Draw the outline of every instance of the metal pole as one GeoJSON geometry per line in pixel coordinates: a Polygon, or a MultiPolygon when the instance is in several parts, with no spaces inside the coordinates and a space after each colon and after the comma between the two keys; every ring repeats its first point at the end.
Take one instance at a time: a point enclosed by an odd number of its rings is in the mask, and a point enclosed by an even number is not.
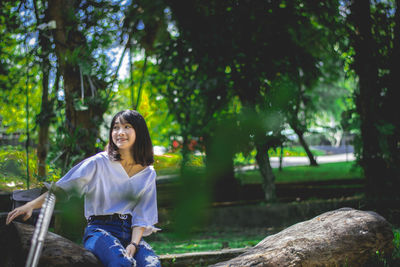
{"type": "Polygon", "coordinates": [[[55,182],[53,182],[42,206],[36,225],[35,230],[32,237],[31,245],[27,260],[25,267],[36,267],[39,262],[40,256],[48,229],[51,219],[55,204],[56,198],[52,191],[53,186],[55,182]]]}

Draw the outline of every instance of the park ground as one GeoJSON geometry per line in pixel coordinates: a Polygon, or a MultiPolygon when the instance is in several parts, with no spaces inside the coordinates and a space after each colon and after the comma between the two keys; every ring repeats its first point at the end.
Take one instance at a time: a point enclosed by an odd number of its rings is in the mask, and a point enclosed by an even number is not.
{"type": "MultiPolygon", "coordinates": [[[[295,185],[300,187],[304,185],[308,188],[315,188],[301,197],[294,195],[290,198],[282,198],[277,200],[288,205],[295,205],[305,203],[309,206],[332,201],[329,196],[325,197],[314,193],[322,190],[337,191],[339,195],[334,197],[338,202],[349,203],[359,203],[363,197],[362,188],[363,174],[361,169],[356,165],[353,153],[328,152],[316,153],[317,162],[321,165],[317,168],[308,166],[309,162],[305,156],[284,157],[282,161],[282,170],[278,171],[279,163],[279,157],[271,156],[271,162],[276,178],[276,182],[279,190],[279,185],[295,185]],[[341,192],[345,192],[344,195],[340,196],[341,192]]],[[[184,233],[175,230],[171,224],[163,222],[166,218],[161,211],[160,220],[162,231],[152,235],[146,240],[153,246],[157,254],[162,255],[224,250],[225,249],[244,248],[254,246],[267,236],[278,232],[294,222],[282,222],[282,225],[276,224],[255,225],[251,227],[244,227],[240,224],[236,225],[232,224],[227,226],[215,224],[210,225],[205,224],[197,224],[191,230],[184,233]]],[[[235,168],[235,175],[242,185],[261,185],[261,178],[256,166],[251,162],[244,161],[235,168]]],[[[171,168],[160,169],[158,178],[162,185],[176,179],[178,171],[171,171],[171,168]]],[[[254,206],[263,206],[268,208],[268,204],[259,199],[237,203],[227,204],[226,207],[233,207],[239,210],[243,207],[254,206]]],[[[395,224],[393,230],[395,238],[394,242],[396,248],[394,254],[394,258],[400,258],[399,248],[400,238],[400,226],[395,224]]],[[[161,210],[169,210],[163,208],[163,203],[159,203],[161,210]]],[[[6,186],[12,189],[10,182],[8,181],[6,186]]],[[[219,204],[219,209],[225,208],[219,204]]],[[[297,220],[304,220],[304,217],[297,220]]],[[[289,191],[292,195],[294,191],[289,191]]],[[[79,243],[79,240],[74,240],[79,243]]]]}

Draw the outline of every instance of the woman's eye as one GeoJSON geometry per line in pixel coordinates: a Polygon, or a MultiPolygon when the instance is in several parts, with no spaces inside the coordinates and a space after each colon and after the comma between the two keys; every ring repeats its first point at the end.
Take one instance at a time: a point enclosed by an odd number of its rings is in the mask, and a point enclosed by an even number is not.
{"type": "Polygon", "coordinates": [[[128,125],[124,127],[127,128],[127,129],[132,127],[128,125]]]}

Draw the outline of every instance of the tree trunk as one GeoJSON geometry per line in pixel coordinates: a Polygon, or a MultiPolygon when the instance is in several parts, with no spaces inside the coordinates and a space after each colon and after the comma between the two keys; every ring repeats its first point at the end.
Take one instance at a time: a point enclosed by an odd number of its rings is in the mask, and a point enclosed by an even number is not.
{"type": "Polygon", "coordinates": [[[37,149],[38,163],[38,176],[42,178],[46,177],[46,161],[49,145],[49,128],[51,116],[53,113],[51,103],[48,97],[48,82],[49,74],[48,69],[42,69],[42,86],[43,90],[42,97],[41,110],[39,116],[39,126],[38,145],[37,149]]]}
{"type": "MultiPolygon", "coordinates": [[[[45,267],[64,267],[75,266],[88,267],[103,266],[93,254],[87,250],[71,241],[48,231],[44,244],[38,266],[45,267]]],[[[30,225],[16,222],[12,222],[9,226],[1,225],[0,230],[1,236],[2,236],[0,244],[0,265],[5,267],[10,266],[25,266],[25,264],[30,247],[32,235],[33,235],[34,227],[30,225]]]]}
{"type": "Polygon", "coordinates": [[[318,164],[307,143],[304,138],[304,134],[301,130],[296,128],[297,127],[292,127],[296,134],[298,135],[299,141],[305,151],[310,162],[310,166],[318,166],[318,164]]]}
{"type": "Polygon", "coordinates": [[[379,55],[375,41],[372,35],[372,24],[370,14],[370,1],[355,0],[350,7],[351,12],[350,19],[354,25],[355,29],[352,40],[355,53],[354,60],[354,68],[359,78],[359,92],[356,96],[356,102],[357,110],[360,116],[362,145],[361,164],[363,168],[367,183],[367,197],[370,199],[377,199],[383,196],[389,196],[393,188],[388,182],[390,175],[388,171],[387,165],[382,157],[383,154],[380,147],[380,143],[385,142],[385,138],[380,133],[377,127],[382,121],[379,116],[379,99],[381,99],[378,81],[378,67],[377,58],[379,55]]]}
{"type": "MultiPolygon", "coordinates": [[[[42,178],[46,177],[47,173],[46,172],[46,161],[49,145],[49,124],[47,123],[41,123],[39,127],[38,146],[37,150],[38,162],[38,177],[42,178]]],[[[44,106],[42,103],[41,107],[43,111],[44,106]]]]}
{"type": "MultiPolygon", "coordinates": [[[[394,130],[388,138],[387,144],[390,156],[388,158],[388,166],[391,166],[390,170],[391,184],[391,188],[400,188],[400,151],[399,147],[400,141],[400,109],[398,101],[400,98],[400,91],[398,87],[400,83],[400,0],[396,0],[395,26],[393,36],[394,36],[393,47],[390,64],[390,75],[387,96],[385,100],[383,117],[387,119],[388,122],[394,126],[394,130]]],[[[392,195],[394,193],[398,198],[398,195],[392,191],[392,195]]]]}
{"type": "Polygon", "coordinates": [[[269,147],[268,145],[264,144],[257,144],[256,147],[257,152],[256,157],[256,159],[262,179],[262,184],[265,195],[265,200],[269,202],[273,202],[276,201],[275,179],[270,162],[268,153],[269,147]]]}
{"type": "Polygon", "coordinates": [[[217,137],[214,137],[211,142],[210,137],[205,137],[206,159],[206,175],[213,187],[213,200],[219,202],[232,201],[237,199],[238,189],[240,185],[238,181],[235,177],[233,155],[233,148],[232,140],[223,136],[218,136],[220,134],[225,135],[219,131],[216,131],[219,133],[217,137]]]}
{"type": "MultiPolygon", "coordinates": [[[[91,59],[90,51],[87,46],[87,42],[85,36],[77,30],[77,18],[74,16],[76,1],[66,0],[53,0],[48,2],[48,6],[50,19],[56,21],[56,29],[53,33],[55,41],[55,49],[61,74],[63,76],[65,99],[66,128],[69,134],[69,138],[73,139],[68,141],[76,146],[65,145],[66,159],[71,158],[68,154],[81,155],[83,158],[92,155],[96,152],[95,144],[99,133],[99,126],[103,120],[102,116],[106,110],[106,106],[98,101],[87,101],[96,97],[91,90],[87,83],[84,82],[80,62],[91,64],[83,61],[91,59]],[[77,103],[81,104],[80,108],[77,103]]],[[[95,76],[91,75],[93,80],[97,80],[95,76]]],[[[100,99],[98,95],[96,100],[100,99]]],[[[103,83],[104,88],[107,86],[103,83]]],[[[82,159],[75,159],[78,161],[82,159]]]]}
{"type": "Polygon", "coordinates": [[[226,159],[225,157],[223,167],[220,172],[215,183],[214,190],[214,201],[220,202],[237,200],[238,188],[240,186],[239,183],[235,177],[234,168],[233,155],[226,155],[226,159]]]}
{"type": "Polygon", "coordinates": [[[182,147],[180,151],[181,155],[182,155],[181,166],[180,171],[181,169],[181,175],[184,173],[189,166],[191,151],[190,151],[188,146],[190,141],[189,140],[189,135],[186,133],[182,132],[182,137],[183,139],[182,143],[182,147]]]}
{"type": "MultiPolygon", "coordinates": [[[[39,132],[38,137],[38,145],[37,149],[38,163],[38,176],[42,178],[46,177],[46,161],[49,145],[49,130],[50,120],[53,115],[52,102],[49,97],[49,77],[51,65],[50,64],[49,56],[51,48],[50,40],[44,34],[43,30],[39,30],[38,38],[41,51],[40,57],[42,62],[41,61],[42,79],[42,97],[40,113],[38,117],[39,132]]],[[[36,2],[34,0],[35,13],[38,24],[44,23],[48,23],[49,20],[48,15],[47,9],[43,20],[40,19],[39,12],[36,2]]]]}
{"type": "Polygon", "coordinates": [[[284,146],[282,145],[281,145],[280,149],[281,147],[279,158],[279,171],[282,171],[282,165],[284,154],[284,146]]]}
{"type": "Polygon", "coordinates": [[[333,266],[365,266],[368,260],[375,256],[377,251],[382,255],[391,255],[393,248],[393,234],[391,226],[384,218],[374,212],[361,211],[348,208],[343,208],[322,214],[310,220],[296,224],[274,235],[269,236],[243,254],[231,260],[213,265],[214,267],[229,266],[289,266],[293,267],[298,266],[333,266]]]}

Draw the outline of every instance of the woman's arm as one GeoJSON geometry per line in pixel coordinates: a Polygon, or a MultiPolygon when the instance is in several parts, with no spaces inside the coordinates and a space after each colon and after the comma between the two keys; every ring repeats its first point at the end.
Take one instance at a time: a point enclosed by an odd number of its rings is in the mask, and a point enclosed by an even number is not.
{"type": "Polygon", "coordinates": [[[9,212],[7,217],[6,222],[7,225],[12,222],[15,218],[21,215],[24,215],[23,220],[25,221],[30,218],[34,209],[41,208],[48,193],[46,192],[41,195],[35,199],[27,203],[20,207],[14,209],[13,211],[9,212]]]}
{"type": "Polygon", "coordinates": [[[126,248],[127,254],[132,257],[136,254],[137,251],[137,247],[142,237],[144,231],[144,227],[133,227],[132,229],[132,233],[131,242],[126,248]]]}

